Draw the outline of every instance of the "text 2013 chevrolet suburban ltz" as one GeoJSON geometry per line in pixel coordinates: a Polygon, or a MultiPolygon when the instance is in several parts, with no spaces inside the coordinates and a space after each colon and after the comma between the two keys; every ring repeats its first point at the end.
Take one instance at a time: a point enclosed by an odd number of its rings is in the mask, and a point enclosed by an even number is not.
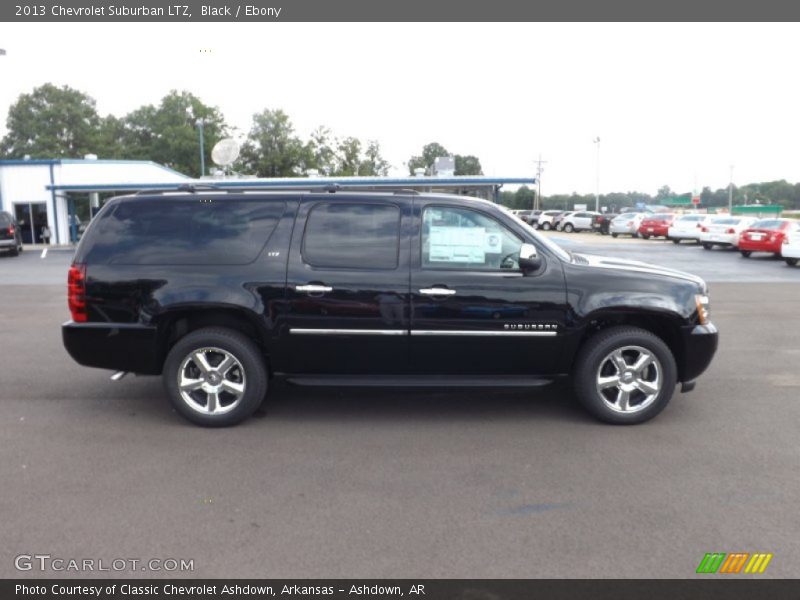
{"type": "Polygon", "coordinates": [[[211,426],[234,425],[251,415],[264,399],[270,380],[281,377],[300,385],[469,386],[534,386],[568,376],[580,401],[598,419],[628,425],[650,419],[666,407],[678,383],[688,391],[710,363],[718,345],[718,331],[710,321],[706,282],[687,273],[641,263],[566,252],[493,203],[463,196],[422,194],[306,191],[243,193],[189,188],[185,193],[156,193],[110,199],[86,230],[69,273],[68,301],[72,319],[63,325],[63,341],[70,355],[82,365],[141,374],[161,375],[174,409],[196,424],[211,426]]]}

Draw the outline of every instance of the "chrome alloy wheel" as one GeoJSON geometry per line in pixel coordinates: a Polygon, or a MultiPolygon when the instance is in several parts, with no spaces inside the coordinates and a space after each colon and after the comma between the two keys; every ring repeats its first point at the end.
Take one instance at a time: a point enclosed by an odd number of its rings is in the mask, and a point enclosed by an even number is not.
{"type": "Polygon", "coordinates": [[[237,358],[227,351],[216,347],[204,347],[192,351],[181,363],[177,376],[180,395],[185,404],[195,411],[205,415],[220,415],[230,412],[240,403],[244,395],[246,387],[245,371],[237,358]]]}
{"type": "Polygon", "coordinates": [[[601,361],[596,375],[596,391],[607,407],[617,412],[630,414],[641,411],[654,402],[660,392],[662,384],[662,367],[654,353],[640,346],[626,346],[614,350],[601,361]]]}

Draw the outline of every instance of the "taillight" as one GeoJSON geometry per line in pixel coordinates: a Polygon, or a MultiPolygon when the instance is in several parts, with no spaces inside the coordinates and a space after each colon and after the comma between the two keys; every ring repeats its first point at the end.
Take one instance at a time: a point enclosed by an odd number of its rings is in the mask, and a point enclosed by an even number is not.
{"type": "Polygon", "coordinates": [[[69,270],[68,275],[68,306],[71,313],[72,320],[76,322],[86,322],[87,320],[85,279],[86,280],[86,264],[73,264],[69,270]]]}
{"type": "Polygon", "coordinates": [[[725,232],[728,234],[734,234],[736,233],[734,228],[730,228],[725,232]]]}
{"type": "Polygon", "coordinates": [[[15,232],[15,228],[13,226],[9,226],[8,229],[8,234],[13,236],[15,232]]]}

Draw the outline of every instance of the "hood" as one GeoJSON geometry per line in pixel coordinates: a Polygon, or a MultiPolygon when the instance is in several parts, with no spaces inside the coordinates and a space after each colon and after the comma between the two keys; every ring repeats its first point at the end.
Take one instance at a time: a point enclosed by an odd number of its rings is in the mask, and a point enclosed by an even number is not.
{"type": "Polygon", "coordinates": [[[578,253],[573,253],[575,263],[585,265],[589,267],[642,273],[674,278],[692,282],[696,284],[704,291],[707,289],[705,281],[701,278],[695,275],[682,271],[659,266],[643,262],[623,259],[578,253]]]}

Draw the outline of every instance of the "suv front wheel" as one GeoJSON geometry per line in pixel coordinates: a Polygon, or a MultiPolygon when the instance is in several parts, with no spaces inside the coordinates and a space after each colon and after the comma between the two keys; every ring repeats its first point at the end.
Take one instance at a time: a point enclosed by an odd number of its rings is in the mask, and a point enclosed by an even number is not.
{"type": "Polygon", "coordinates": [[[677,370],[674,356],[666,344],[658,337],[648,331],[636,327],[620,326],[601,331],[589,339],[579,353],[573,374],[576,396],[583,406],[598,419],[613,424],[635,424],[651,419],[663,410],[673,395],[677,379],[677,370]]]}
{"type": "Polygon", "coordinates": [[[208,327],[189,333],[175,344],[167,356],[163,371],[163,380],[173,407],[184,417],[195,424],[212,427],[234,425],[249,417],[260,405],[267,391],[267,373],[264,360],[257,346],[247,337],[240,332],[224,328],[208,327]]]}

